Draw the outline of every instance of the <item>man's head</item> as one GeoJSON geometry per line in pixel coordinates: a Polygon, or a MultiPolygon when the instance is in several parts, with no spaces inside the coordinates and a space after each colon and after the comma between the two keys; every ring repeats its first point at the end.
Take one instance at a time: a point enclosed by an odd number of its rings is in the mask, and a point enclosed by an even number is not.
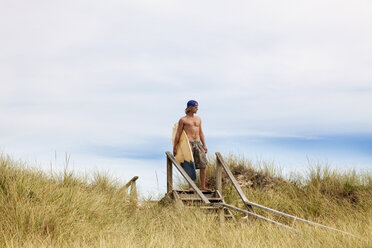
{"type": "Polygon", "coordinates": [[[198,109],[198,102],[194,100],[189,100],[187,103],[187,108],[185,109],[185,113],[187,114],[191,112],[196,113],[198,109]]]}

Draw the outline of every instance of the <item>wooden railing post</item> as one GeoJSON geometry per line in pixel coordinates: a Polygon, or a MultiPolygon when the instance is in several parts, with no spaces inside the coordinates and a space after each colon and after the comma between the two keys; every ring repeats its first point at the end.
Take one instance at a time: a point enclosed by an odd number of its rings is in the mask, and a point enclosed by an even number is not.
{"type": "MultiPolygon", "coordinates": [[[[216,189],[220,194],[222,197],[222,169],[223,169],[220,161],[217,155],[216,158],[216,189]]],[[[220,223],[221,224],[223,225],[225,221],[225,217],[224,208],[222,207],[220,207],[218,211],[218,212],[220,223]]]]}
{"type": "Polygon", "coordinates": [[[136,184],[136,180],[133,180],[131,184],[130,195],[130,200],[133,202],[137,203],[138,199],[137,190],[136,184]]]}
{"type": "Polygon", "coordinates": [[[122,187],[120,189],[121,192],[125,192],[125,194],[129,194],[129,199],[132,203],[133,202],[137,203],[138,199],[137,187],[136,186],[136,181],[139,177],[137,176],[135,176],[122,187]],[[129,193],[128,190],[128,188],[129,189],[129,193]],[[129,188],[130,187],[130,190],[129,188]]]}
{"type": "Polygon", "coordinates": [[[221,163],[217,155],[216,158],[216,188],[222,195],[222,168],[221,163]]]}
{"type": "Polygon", "coordinates": [[[170,193],[173,189],[173,177],[172,166],[172,162],[168,156],[167,157],[167,193],[170,193]]]}

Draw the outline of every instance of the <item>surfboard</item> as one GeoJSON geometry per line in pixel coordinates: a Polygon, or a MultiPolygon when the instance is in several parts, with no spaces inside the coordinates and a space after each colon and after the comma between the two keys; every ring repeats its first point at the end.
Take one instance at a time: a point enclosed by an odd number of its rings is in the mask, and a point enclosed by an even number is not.
{"type": "MultiPolygon", "coordinates": [[[[181,167],[185,170],[192,180],[196,180],[196,176],[195,165],[192,150],[186,133],[183,129],[178,143],[177,150],[177,152],[175,157],[178,162],[180,163],[181,167]]],[[[177,131],[178,127],[178,123],[177,123],[173,125],[172,140],[172,144],[174,145],[175,138],[177,131]]]]}

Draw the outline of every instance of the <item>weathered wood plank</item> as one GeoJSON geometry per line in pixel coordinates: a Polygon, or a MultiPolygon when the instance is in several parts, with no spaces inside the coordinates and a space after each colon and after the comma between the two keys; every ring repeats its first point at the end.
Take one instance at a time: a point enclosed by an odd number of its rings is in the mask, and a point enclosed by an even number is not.
{"type": "Polygon", "coordinates": [[[248,204],[265,210],[276,214],[290,218],[296,221],[300,221],[308,224],[320,227],[324,229],[327,229],[339,232],[345,234],[353,236],[359,238],[359,237],[347,232],[334,228],[327,226],[314,222],[305,219],[299,218],[299,217],[284,213],[277,210],[272,209],[261,205],[253,202],[248,202],[248,204]]]}
{"type": "MultiPolygon", "coordinates": [[[[197,196],[198,197],[186,197],[180,196],[180,199],[183,201],[202,201],[202,199],[201,198],[197,196]]],[[[213,201],[222,201],[222,198],[211,198],[207,197],[207,198],[210,202],[213,201]]]]}
{"type": "Polygon", "coordinates": [[[225,218],[224,207],[220,207],[218,210],[219,221],[221,225],[224,225],[225,221],[225,218]]]}
{"type": "Polygon", "coordinates": [[[170,193],[173,189],[173,181],[172,162],[168,157],[167,155],[167,193],[170,193]]]}
{"type": "Polygon", "coordinates": [[[126,185],[124,185],[123,189],[127,189],[133,184],[131,183],[135,183],[135,181],[140,177],[137,176],[135,176],[129,181],[128,182],[126,185]]]}
{"type": "Polygon", "coordinates": [[[242,212],[251,215],[252,215],[260,219],[264,220],[268,222],[279,226],[284,227],[290,230],[297,232],[297,230],[293,228],[278,222],[272,220],[265,217],[249,211],[241,209],[232,205],[231,205],[224,203],[217,203],[213,205],[226,207],[240,212],[242,212]]]}
{"type": "Polygon", "coordinates": [[[216,161],[216,190],[220,192],[222,192],[222,167],[221,163],[218,158],[216,161]]]}
{"type": "Polygon", "coordinates": [[[136,180],[139,178],[137,177],[136,179],[132,181],[131,185],[130,194],[130,200],[133,202],[137,202],[138,200],[137,189],[136,184],[136,180]]]}

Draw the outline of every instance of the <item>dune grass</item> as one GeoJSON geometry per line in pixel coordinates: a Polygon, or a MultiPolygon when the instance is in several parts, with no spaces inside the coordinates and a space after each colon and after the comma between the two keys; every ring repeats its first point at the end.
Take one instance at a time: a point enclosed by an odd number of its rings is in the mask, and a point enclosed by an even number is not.
{"type": "MultiPolygon", "coordinates": [[[[257,166],[248,161],[232,155],[227,160],[232,171],[242,185],[247,196],[251,201],[352,233],[363,238],[361,239],[342,234],[292,222],[257,210],[257,212],[293,226],[298,229],[298,234],[258,220],[246,219],[238,214],[236,220],[221,226],[216,217],[205,213],[197,209],[179,209],[172,205],[164,206],[151,201],[144,201],[137,205],[133,202],[120,184],[108,176],[97,174],[91,177],[75,175],[67,170],[63,173],[51,175],[3,155],[0,158],[0,247],[372,247],[372,175],[366,172],[360,173],[353,171],[341,173],[325,168],[317,167],[310,169],[308,174],[287,179],[277,174],[270,166],[257,166]]],[[[227,202],[240,206],[241,202],[227,181],[223,190],[227,202]]],[[[207,171],[209,185],[213,188],[214,172],[214,163],[212,159],[207,171]]]]}

